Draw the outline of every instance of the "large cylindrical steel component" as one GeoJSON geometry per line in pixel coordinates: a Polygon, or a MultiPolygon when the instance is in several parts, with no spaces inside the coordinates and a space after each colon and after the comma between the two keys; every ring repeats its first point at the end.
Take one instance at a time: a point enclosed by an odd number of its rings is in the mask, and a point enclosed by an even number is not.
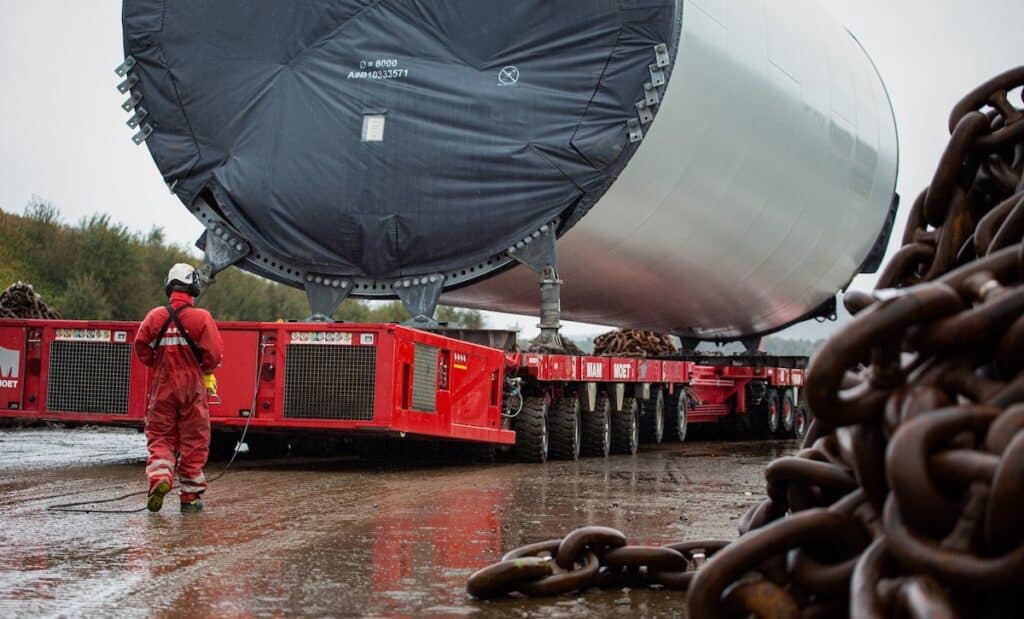
{"type": "MultiPolygon", "coordinates": [[[[595,208],[559,241],[559,257],[563,286],[563,317],[586,322],[651,328],[708,338],[767,332],[798,319],[845,287],[873,249],[883,249],[889,235],[898,165],[898,139],[892,108],[882,80],[857,40],[811,0],[763,3],[759,0],[687,0],[671,78],[658,115],[633,159],[595,208]]],[[[516,313],[534,312],[533,273],[522,267],[448,296],[449,302],[516,313]]]]}
{"type": "Polygon", "coordinates": [[[558,225],[563,318],[658,329],[703,337],[729,337],[771,330],[807,314],[849,282],[878,242],[891,208],[897,167],[897,140],[891,108],[880,78],[859,44],[810,0],[767,4],[753,0],[532,0],[523,2],[322,0],[300,3],[125,0],[125,47],[134,62],[126,77],[142,132],[165,180],[212,233],[243,250],[242,268],[309,290],[341,287],[363,297],[392,296],[397,286],[443,280],[446,302],[500,311],[537,312],[537,275],[516,263],[508,250],[553,221],[558,225]]]}

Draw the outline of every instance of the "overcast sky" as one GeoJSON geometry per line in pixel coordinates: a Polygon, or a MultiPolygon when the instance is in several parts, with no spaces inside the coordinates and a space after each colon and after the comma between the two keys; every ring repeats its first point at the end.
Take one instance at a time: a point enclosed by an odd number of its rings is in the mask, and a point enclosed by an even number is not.
{"type": "MultiPolygon", "coordinates": [[[[120,104],[124,98],[113,88],[118,81],[112,69],[122,61],[120,2],[113,0],[0,0],[0,210],[19,213],[34,193],[54,202],[70,222],[100,211],[138,231],[161,226],[170,240],[189,245],[202,229],[165,186],[145,147],[133,146],[120,104]]],[[[905,208],[928,182],[947,139],[946,121],[950,107],[965,93],[989,77],[1024,62],[1021,41],[1024,7],[1023,0],[820,0],[830,11],[858,37],[879,68],[893,99],[901,141],[900,190],[905,208]]],[[[504,327],[517,322],[528,336],[537,319],[493,314],[491,326],[504,327]]],[[[824,336],[822,327],[805,326],[791,331],[791,336],[824,336]]],[[[597,328],[570,324],[568,333],[595,332],[597,328]]],[[[907,212],[904,207],[896,229],[901,232],[907,212]]],[[[871,286],[871,281],[860,277],[855,286],[871,286]]]]}

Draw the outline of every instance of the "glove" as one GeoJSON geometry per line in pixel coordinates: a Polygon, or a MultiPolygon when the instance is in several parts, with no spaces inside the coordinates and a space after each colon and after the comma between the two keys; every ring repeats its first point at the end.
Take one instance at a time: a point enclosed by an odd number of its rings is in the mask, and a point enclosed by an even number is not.
{"type": "Polygon", "coordinates": [[[217,381],[216,377],[213,373],[209,373],[204,375],[204,384],[208,393],[208,394],[215,395],[217,392],[217,381]]]}

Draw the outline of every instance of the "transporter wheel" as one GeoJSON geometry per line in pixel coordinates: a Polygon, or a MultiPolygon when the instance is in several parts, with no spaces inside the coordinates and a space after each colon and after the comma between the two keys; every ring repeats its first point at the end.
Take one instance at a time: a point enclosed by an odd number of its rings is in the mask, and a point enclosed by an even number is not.
{"type": "Polygon", "coordinates": [[[779,396],[777,391],[771,390],[767,397],[767,430],[770,435],[779,435],[781,427],[780,403],[779,396]]]}
{"type": "Polygon", "coordinates": [[[643,402],[643,414],[640,418],[640,431],[642,441],[646,443],[661,444],[663,440],[665,427],[665,400],[662,388],[657,388],[651,393],[651,398],[643,402]]]}
{"type": "Polygon", "coordinates": [[[675,440],[681,443],[685,441],[688,427],[688,419],[689,399],[685,391],[680,390],[673,416],[676,420],[675,427],[675,440]]]}
{"type": "Polygon", "coordinates": [[[612,413],[611,435],[612,433],[611,448],[613,453],[631,455],[636,453],[639,445],[639,406],[636,398],[626,397],[623,401],[622,410],[612,413]]]}
{"type": "Polygon", "coordinates": [[[794,435],[795,419],[797,412],[791,393],[787,390],[783,395],[780,401],[780,412],[782,427],[782,432],[784,436],[789,437],[794,435]]]}
{"type": "Polygon", "coordinates": [[[604,393],[598,397],[594,411],[584,412],[581,416],[581,453],[585,456],[607,457],[610,453],[611,435],[610,400],[604,393]]]}
{"type": "Polygon", "coordinates": [[[548,406],[546,398],[541,397],[526,398],[522,409],[517,416],[512,419],[512,428],[516,433],[516,442],[510,454],[515,460],[523,462],[540,463],[546,462],[548,456],[549,442],[547,423],[548,406]]]}
{"type": "Polygon", "coordinates": [[[773,433],[773,427],[777,428],[779,424],[778,417],[778,403],[775,391],[769,390],[764,396],[760,403],[750,408],[745,416],[749,431],[757,438],[768,438],[773,433]],[[773,412],[776,418],[774,422],[772,420],[773,412]]]}
{"type": "Polygon", "coordinates": [[[664,406],[666,413],[664,436],[664,441],[670,441],[685,442],[687,431],[689,400],[686,391],[681,388],[677,388],[674,394],[666,397],[664,406]]]}
{"type": "Polygon", "coordinates": [[[566,397],[555,402],[548,415],[549,451],[549,457],[553,459],[570,460],[575,460],[579,458],[581,449],[581,430],[580,405],[578,397],[566,397]]]}
{"type": "Polygon", "coordinates": [[[794,424],[794,433],[797,438],[801,440],[805,437],[809,429],[810,423],[810,415],[808,410],[803,406],[795,407],[794,424]]]}

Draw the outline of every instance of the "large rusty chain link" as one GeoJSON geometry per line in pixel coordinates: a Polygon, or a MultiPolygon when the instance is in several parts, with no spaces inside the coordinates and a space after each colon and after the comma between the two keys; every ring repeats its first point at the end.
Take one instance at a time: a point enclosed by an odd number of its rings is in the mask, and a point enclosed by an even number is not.
{"type": "Polygon", "coordinates": [[[594,339],[594,354],[600,356],[612,356],[630,358],[664,357],[678,354],[678,349],[670,337],[666,334],[650,331],[624,329],[606,333],[594,339]]]}
{"type": "Polygon", "coordinates": [[[626,536],[617,530],[605,527],[591,526],[575,530],[564,538],[530,544],[506,553],[500,562],[480,570],[470,577],[467,588],[471,595],[482,599],[498,597],[514,592],[532,596],[556,595],[597,587],[603,588],[638,587],[655,585],[670,589],[685,590],[703,561],[730,543],[716,540],[674,544],[663,546],[628,546],[626,536]]]}
{"type": "Polygon", "coordinates": [[[0,318],[19,319],[59,319],[60,315],[49,308],[40,295],[36,293],[32,286],[19,282],[8,287],[0,296],[0,318]]]}
{"type": "Polygon", "coordinates": [[[700,547],[703,542],[628,554],[629,562],[614,562],[628,547],[622,534],[588,537],[589,527],[523,555],[521,569],[502,562],[489,569],[516,576],[496,585],[485,569],[470,580],[470,594],[483,582],[486,597],[517,591],[529,595],[569,591],[568,587],[541,586],[562,574],[579,573],[579,578],[558,580],[579,588],[623,582],[687,588],[690,617],[999,617],[1020,615],[1020,595],[1024,582],[1024,406],[1024,114],[1010,98],[1024,85],[1024,66],[987,81],[954,107],[950,120],[951,138],[929,187],[913,203],[901,250],[890,259],[873,294],[849,293],[844,301],[855,318],[830,338],[810,362],[805,396],[814,419],[798,453],[772,462],[766,469],[767,497],[741,517],[739,539],[723,547],[704,542],[714,554],[699,570],[682,548],[700,547]],[[667,558],[672,548],[682,556],[667,558]]]}

